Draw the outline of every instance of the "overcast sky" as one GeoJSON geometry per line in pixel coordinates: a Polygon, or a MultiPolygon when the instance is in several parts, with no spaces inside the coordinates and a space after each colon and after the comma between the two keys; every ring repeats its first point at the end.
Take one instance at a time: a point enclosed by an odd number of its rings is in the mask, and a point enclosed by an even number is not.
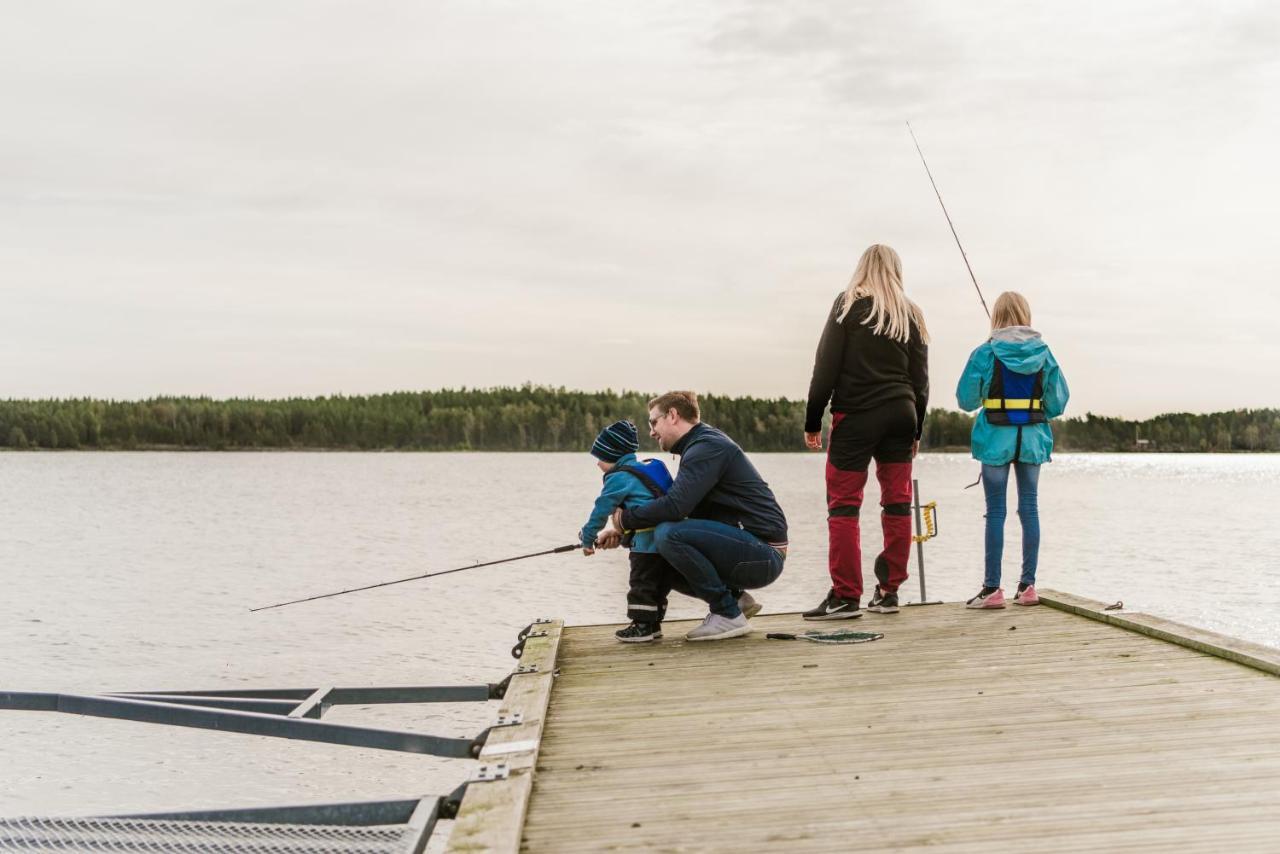
{"type": "Polygon", "coordinates": [[[523,383],[803,397],[823,317],[868,243],[887,242],[903,255],[907,288],[929,319],[934,404],[954,407],[953,387],[968,352],[987,336],[986,320],[904,124],[912,121],[989,303],[1006,288],[1025,294],[1074,391],[1069,411],[1127,416],[1280,405],[1280,5],[1258,2],[792,2],[240,2],[6,2],[0,34],[0,282],[3,288],[0,397],[292,396],[523,383]]]}

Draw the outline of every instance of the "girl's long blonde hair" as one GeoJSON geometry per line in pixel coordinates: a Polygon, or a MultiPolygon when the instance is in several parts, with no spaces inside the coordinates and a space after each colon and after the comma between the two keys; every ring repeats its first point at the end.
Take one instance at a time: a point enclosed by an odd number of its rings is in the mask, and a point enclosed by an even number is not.
{"type": "Polygon", "coordinates": [[[871,326],[874,333],[884,335],[893,340],[904,343],[909,342],[911,322],[915,322],[923,341],[928,342],[929,338],[922,312],[916,304],[906,297],[902,280],[902,265],[898,253],[887,245],[874,244],[864,252],[844,294],[837,322],[843,322],[849,313],[854,302],[860,297],[869,296],[872,301],[871,311],[862,324],[871,326]]]}
{"type": "Polygon", "coordinates": [[[1031,312],[1028,301],[1019,292],[1007,291],[999,295],[994,304],[991,317],[991,327],[993,331],[1002,328],[1013,326],[1031,326],[1031,312]]]}

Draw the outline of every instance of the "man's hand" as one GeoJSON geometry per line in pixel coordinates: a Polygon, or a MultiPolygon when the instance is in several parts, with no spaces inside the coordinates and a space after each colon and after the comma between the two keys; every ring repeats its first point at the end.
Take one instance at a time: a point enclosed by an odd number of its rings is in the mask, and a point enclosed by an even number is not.
{"type": "Polygon", "coordinates": [[[602,532],[597,537],[595,544],[598,548],[607,550],[619,547],[621,538],[621,533],[616,530],[609,529],[602,532]]]}
{"type": "Polygon", "coordinates": [[[622,507],[618,507],[611,515],[611,519],[612,527],[618,532],[624,530],[622,523],[622,515],[623,511],[622,507]]]}
{"type": "Polygon", "coordinates": [[[822,450],[822,434],[820,430],[817,432],[804,432],[804,438],[805,444],[808,449],[818,451],[822,450]]]}
{"type": "Polygon", "coordinates": [[[919,438],[913,442],[911,451],[911,455],[913,459],[916,457],[919,451],[920,442],[919,438]]]}

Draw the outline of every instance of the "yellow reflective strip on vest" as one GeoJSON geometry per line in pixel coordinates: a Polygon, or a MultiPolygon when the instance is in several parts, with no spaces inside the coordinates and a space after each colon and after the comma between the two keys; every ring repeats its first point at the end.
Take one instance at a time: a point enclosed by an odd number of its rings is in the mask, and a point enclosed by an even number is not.
{"type": "Polygon", "coordinates": [[[983,401],[984,408],[991,409],[1022,410],[1037,410],[1041,409],[1042,400],[1038,399],[987,399],[983,401]]]}

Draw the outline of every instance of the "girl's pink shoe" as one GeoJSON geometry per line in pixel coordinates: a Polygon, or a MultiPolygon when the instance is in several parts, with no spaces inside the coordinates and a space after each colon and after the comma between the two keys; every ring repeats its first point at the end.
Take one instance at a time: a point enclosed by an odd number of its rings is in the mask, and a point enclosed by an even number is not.
{"type": "Polygon", "coordinates": [[[1030,585],[1014,597],[1014,603],[1018,605],[1028,606],[1039,605],[1040,601],[1035,589],[1034,585],[1030,585]]]}
{"type": "Polygon", "coordinates": [[[967,601],[966,607],[972,609],[1002,609],[1006,607],[1002,589],[997,589],[984,596],[982,592],[967,601]]]}

